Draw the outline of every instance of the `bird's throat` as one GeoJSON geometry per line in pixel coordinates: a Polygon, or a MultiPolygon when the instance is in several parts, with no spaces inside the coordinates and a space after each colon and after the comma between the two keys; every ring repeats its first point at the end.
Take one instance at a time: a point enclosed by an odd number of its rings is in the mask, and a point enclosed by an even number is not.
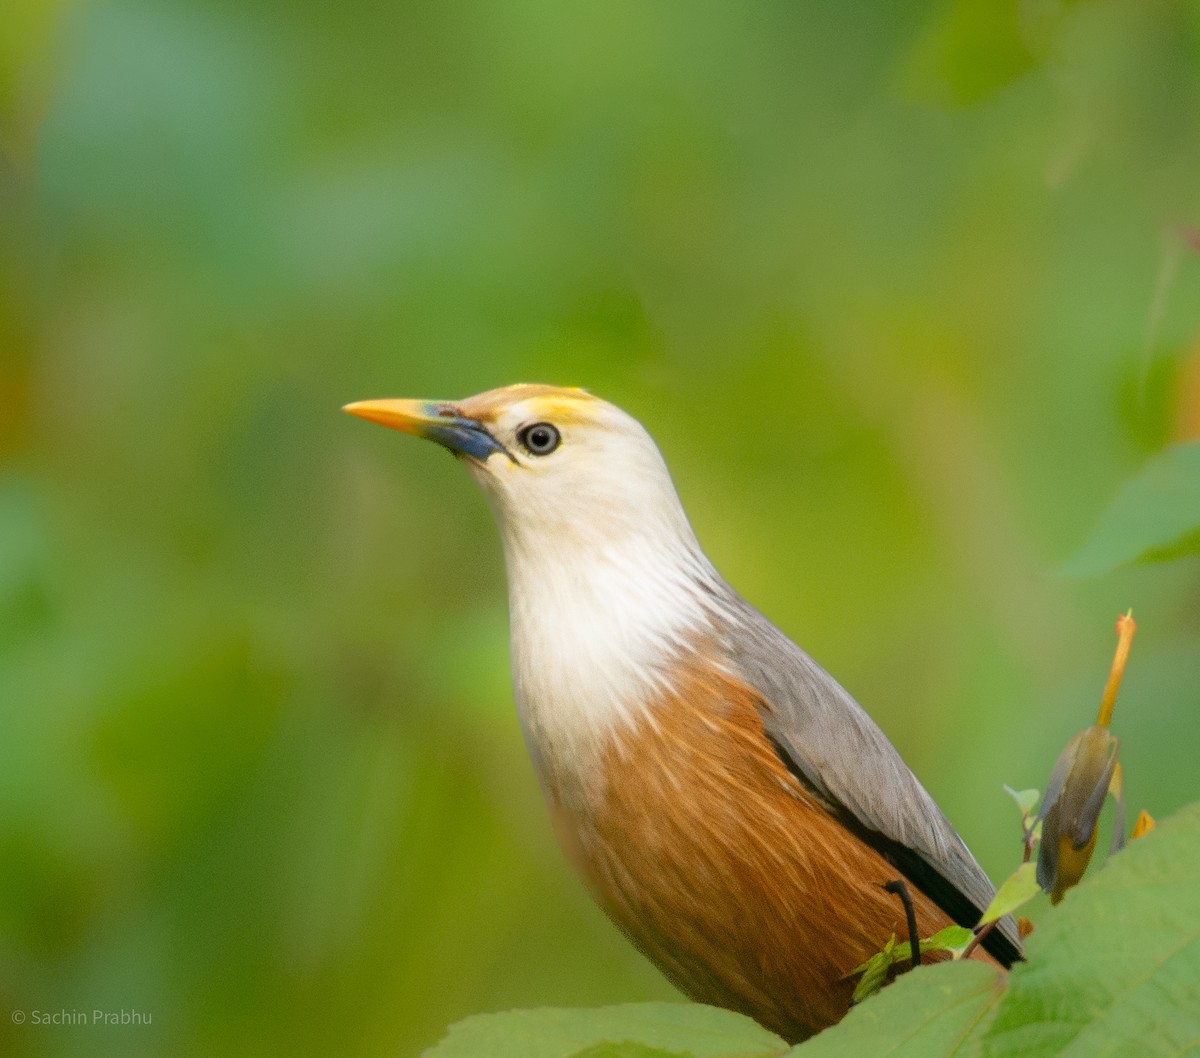
{"type": "Polygon", "coordinates": [[[711,627],[712,603],[724,586],[699,551],[666,549],[652,541],[636,539],[588,556],[586,561],[545,548],[533,550],[507,547],[514,694],[529,749],[544,785],[552,779],[574,785],[588,782],[613,739],[639,721],[653,701],[669,691],[680,660],[711,627]]]}

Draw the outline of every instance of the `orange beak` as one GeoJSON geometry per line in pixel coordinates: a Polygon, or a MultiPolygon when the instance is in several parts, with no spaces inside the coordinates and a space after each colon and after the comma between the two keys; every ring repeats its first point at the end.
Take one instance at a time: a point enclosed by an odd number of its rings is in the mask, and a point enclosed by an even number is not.
{"type": "Polygon", "coordinates": [[[415,400],[393,399],[358,401],[345,405],[342,410],[356,416],[391,428],[421,436],[424,428],[439,421],[440,417],[436,413],[438,403],[415,400]]]}
{"type": "Polygon", "coordinates": [[[507,451],[479,421],[461,415],[453,403],[397,399],[384,399],[351,403],[343,407],[344,411],[362,418],[439,443],[453,452],[470,457],[484,464],[491,454],[507,451]]]}

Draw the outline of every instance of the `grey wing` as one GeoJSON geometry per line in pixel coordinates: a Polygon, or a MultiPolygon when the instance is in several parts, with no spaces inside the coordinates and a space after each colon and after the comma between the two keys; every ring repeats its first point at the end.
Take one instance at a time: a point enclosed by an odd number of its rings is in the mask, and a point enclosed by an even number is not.
{"type": "MultiPolygon", "coordinates": [[[[735,618],[726,626],[723,645],[745,681],[758,690],[770,707],[763,711],[764,728],[788,763],[833,810],[848,815],[865,830],[881,837],[884,854],[903,870],[907,865],[896,860],[919,857],[918,872],[926,877],[909,877],[961,924],[972,925],[993,897],[995,889],[956,831],[880,729],[850,695],[825,670],[750,605],[738,597],[735,618]],[[933,870],[934,877],[920,869],[921,863],[933,870]]],[[[1019,956],[1021,947],[1015,922],[1007,917],[997,927],[1007,944],[998,937],[987,947],[1006,963],[1019,956]]]]}

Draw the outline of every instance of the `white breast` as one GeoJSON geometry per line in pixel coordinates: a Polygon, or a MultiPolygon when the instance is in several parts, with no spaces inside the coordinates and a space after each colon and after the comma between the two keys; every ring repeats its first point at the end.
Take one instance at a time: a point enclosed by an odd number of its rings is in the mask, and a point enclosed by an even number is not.
{"type": "Polygon", "coordinates": [[[701,554],[641,538],[625,538],[619,546],[590,552],[584,562],[576,549],[560,552],[551,545],[531,550],[507,548],[513,677],[516,701],[531,755],[542,779],[583,778],[612,738],[644,714],[646,703],[671,688],[672,675],[680,657],[709,625],[710,585],[717,583],[716,574],[701,554]]]}

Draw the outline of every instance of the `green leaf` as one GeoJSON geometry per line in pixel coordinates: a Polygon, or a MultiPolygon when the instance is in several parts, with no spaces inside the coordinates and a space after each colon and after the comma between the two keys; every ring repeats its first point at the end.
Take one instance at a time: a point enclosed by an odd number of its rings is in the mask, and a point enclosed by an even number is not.
{"type": "MultiPolygon", "coordinates": [[[[941,951],[957,952],[968,946],[974,935],[971,929],[955,925],[950,925],[938,931],[930,937],[920,940],[920,949],[922,953],[941,951]]],[[[886,965],[910,961],[910,943],[906,941],[898,943],[894,932],[883,949],[850,971],[844,979],[848,979],[858,974],[866,972],[883,956],[886,965]]]]}
{"type": "Polygon", "coordinates": [[[1024,817],[1032,812],[1037,805],[1041,793],[1036,789],[1016,790],[1004,784],[1003,790],[1016,802],[1024,817]]]}
{"type": "Polygon", "coordinates": [[[1030,861],[1022,864],[998,889],[992,901],[981,917],[979,924],[981,926],[1009,915],[1029,901],[1041,891],[1036,875],[1036,865],[1030,861]]]}
{"type": "Polygon", "coordinates": [[[426,1058],[577,1058],[581,1050],[591,1058],[603,1055],[634,1056],[684,1053],[695,1058],[772,1058],[786,1054],[788,1045],[750,1019],[730,1011],[697,1004],[659,1002],[586,1009],[537,1009],[471,1016],[452,1026],[444,1040],[425,1052],[426,1058]],[[597,1050],[598,1046],[635,1045],[650,1049],[645,1051],[597,1050]]]}
{"type": "Polygon", "coordinates": [[[952,1054],[957,1043],[989,1015],[1001,994],[1004,978],[1000,970],[984,962],[970,961],[941,963],[906,973],[869,1002],[854,1008],[842,1022],[789,1052],[796,1058],[841,1058],[942,1055],[952,1054]]]}
{"type": "Polygon", "coordinates": [[[858,1004],[878,992],[886,981],[887,975],[893,963],[893,954],[895,943],[894,933],[883,950],[875,954],[853,972],[861,972],[862,975],[852,994],[852,1003],[858,1004]]]}
{"type": "Polygon", "coordinates": [[[986,1058],[1046,1058],[1059,1055],[1081,1058],[1094,1055],[1180,1055],[1197,1046],[1200,1030],[1200,803],[1183,810],[1112,859],[1100,871],[1069,893],[1060,908],[1043,917],[1027,944],[1027,961],[1012,971],[1008,993],[986,1035],[983,1051],[986,1058]]]}
{"type": "MultiPolygon", "coordinates": [[[[930,937],[920,940],[920,949],[922,953],[942,951],[959,951],[965,948],[973,938],[974,934],[971,929],[955,925],[950,925],[938,931],[930,937]]],[[[908,962],[910,958],[910,944],[906,941],[896,945],[892,952],[892,963],[908,962]]]]}
{"type": "Polygon", "coordinates": [[[960,952],[967,947],[974,935],[972,930],[962,926],[950,925],[937,932],[927,939],[921,941],[921,952],[942,951],[960,952]]]}
{"type": "Polygon", "coordinates": [[[632,1042],[625,1042],[616,1044],[604,1043],[591,1046],[572,1055],[571,1058],[694,1058],[691,1051],[669,1051],[632,1042]]]}
{"type": "MultiPolygon", "coordinates": [[[[855,968],[847,977],[863,974],[852,995],[852,1002],[857,1004],[878,993],[885,983],[888,972],[894,964],[908,963],[911,959],[911,944],[907,941],[898,944],[894,932],[883,949],[855,968]]],[[[960,952],[968,946],[974,935],[973,930],[951,924],[920,942],[920,949],[923,954],[938,951],[960,952]]]]}
{"type": "Polygon", "coordinates": [[[1060,568],[1065,576],[1084,576],[1103,572],[1136,561],[1162,561],[1200,552],[1200,441],[1169,446],[1122,486],[1080,550],[1060,568]]]}

